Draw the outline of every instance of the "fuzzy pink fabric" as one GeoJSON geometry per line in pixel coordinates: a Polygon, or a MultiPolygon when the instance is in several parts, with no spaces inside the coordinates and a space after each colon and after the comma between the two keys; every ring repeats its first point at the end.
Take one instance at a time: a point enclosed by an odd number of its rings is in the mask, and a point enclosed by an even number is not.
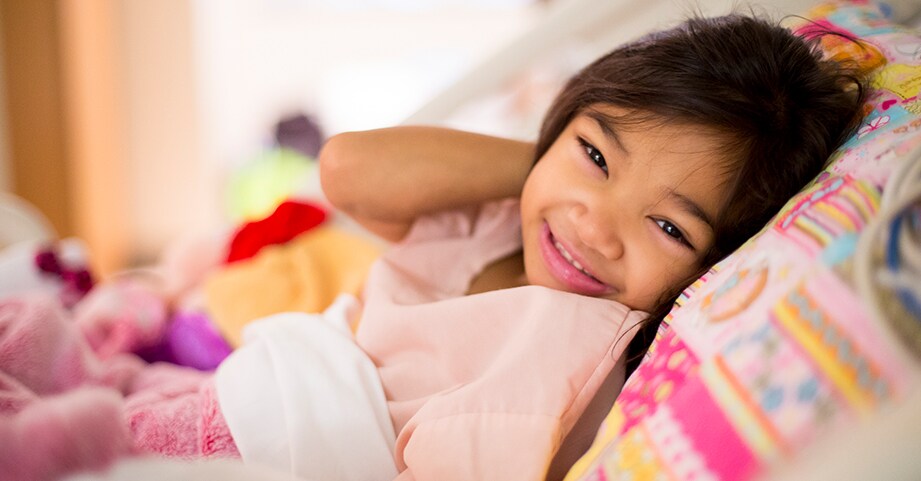
{"type": "MultiPolygon", "coordinates": [[[[42,295],[26,295],[0,301],[0,447],[0,479],[46,480],[72,472],[104,468],[120,456],[149,453],[188,458],[210,456],[239,457],[217,404],[210,374],[168,365],[148,365],[134,356],[108,350],[104,361],[93,352],[71,315],[54,297],[42,295]]],[[[100,338],[101,344],[110,347],[121,344],[100,338]]]]}
{"type": "Polygon", "coordinates": [[[188,458],[213,457],[240,457],[219,407],[212,376],[199,371],[166,364],[156,364],[142,371],[135,380],[132,393],[125,398],[125,414],[135,447],[143,452],[188,458]]]}
{"type": "Polygon", "coordinates": [[[76,305],[73,311],[73,318],[99,359],[106,359],[118,353],[135,352],[142,348],[155,344],[160,340],[167,328],[167,306],[163,295],[141,281],[128,278],[98,285],[76,305]]]}
{"type": "Polygon", "coordinates": [[[111,389],[86,387],[31,402],[14,414],[6,414],[0,418],[0,475],[3,480],[46,480],[55,479],[72,472],[103,469],[119,457],[131,453],[131,446],[127,428],[120,418],[121,410],[119,394],[111,389]]]}

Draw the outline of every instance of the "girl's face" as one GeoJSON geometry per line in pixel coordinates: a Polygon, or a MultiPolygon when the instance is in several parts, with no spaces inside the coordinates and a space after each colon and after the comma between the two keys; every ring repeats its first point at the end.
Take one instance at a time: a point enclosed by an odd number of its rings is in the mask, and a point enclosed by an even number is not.
{"type": "Polygon", "coordinates": [[[527,180],[522,194],[521,211],[525,270],[529,283],[595,297],[612,299],[634,309],[650,311],[661,301],[661,296],[700,268],[700,259],[714,243],[713,222],[727,194],[717,152],[721,145],[717,137],[700,128],[683,125],[663,125],[654,122],[634,123],[625,128],[617,128],[606,122],[597,112],[615,116],[627,115],[627,110],[606,106],[589,109],[575,117],[534,167],[527,180]]]}

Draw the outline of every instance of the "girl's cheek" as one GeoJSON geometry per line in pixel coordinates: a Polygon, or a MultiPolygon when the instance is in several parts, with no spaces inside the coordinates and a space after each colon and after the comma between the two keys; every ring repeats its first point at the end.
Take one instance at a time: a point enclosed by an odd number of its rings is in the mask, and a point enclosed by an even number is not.
{"type": "Polygon", "coordinates": [[[646,298],[653,299],[656,303],[662,295],[672,290],[676,285],[690,275],[697,261],[697,256],[689,249],[661,235],[655,242],[650,242],[644,256],[644,262],[638,264],[646,267],[645,272],[641,274],[647,287],[646,298]]]}

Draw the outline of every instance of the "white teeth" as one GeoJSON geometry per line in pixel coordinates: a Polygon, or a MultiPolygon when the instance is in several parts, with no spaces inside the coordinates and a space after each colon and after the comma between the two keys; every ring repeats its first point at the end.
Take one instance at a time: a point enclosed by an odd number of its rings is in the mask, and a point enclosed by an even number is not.
{"type": "Polygon", "coordinates": [[[554,241],[554,245],[563,257],[572,265],[583,273],[590,277],[594,277],[590,273],[586,271],[580,263],[573,259],[571,255],[558,241],[554,241]]]}

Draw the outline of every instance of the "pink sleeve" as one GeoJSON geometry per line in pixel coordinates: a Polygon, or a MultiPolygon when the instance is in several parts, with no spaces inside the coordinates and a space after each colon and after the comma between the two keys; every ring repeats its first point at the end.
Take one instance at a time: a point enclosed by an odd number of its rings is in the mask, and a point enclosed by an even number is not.
{"type": "Polygon", "coordinates": [[[403,449],[402,458],[406,465],[396,480],[442,481],[479,480],[500,479],[504,481],[532,481],[543,480],[548,466],[560,440],[559,419],[549,416],[526,414],[490,413],[473,413],[456,415],[424,422],[416,427],[403,449]]]}
{"type": "Polygon", "coordinates": [[[506,224],[510,217],[517,217],[520,202],[516,199],[504,199],[485,203],[481,205],[460,208],[438,212],[433,214],[419,217],[415,220],[410,230],[401,243],[473,237],[478,237],[490,234],[495,223],[506,224]]]}

